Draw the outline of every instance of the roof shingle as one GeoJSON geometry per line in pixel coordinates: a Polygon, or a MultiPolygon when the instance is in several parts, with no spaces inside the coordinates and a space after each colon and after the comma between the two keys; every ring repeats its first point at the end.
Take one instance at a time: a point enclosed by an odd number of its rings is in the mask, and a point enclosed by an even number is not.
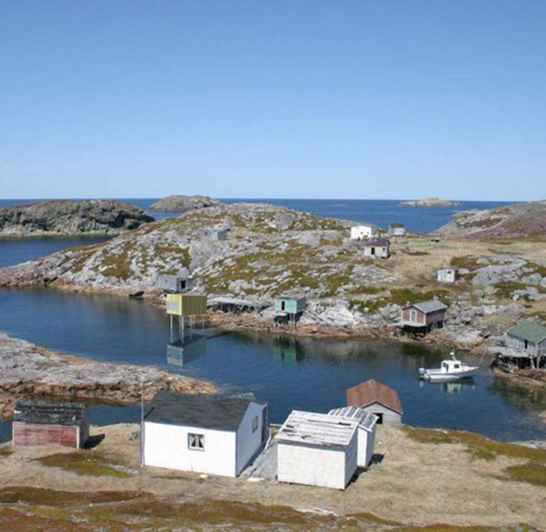
{"type": "Polygon", "coordinates": [[[364,408],[374,403],[378,403],[402,415],[403,411],[402,405],[398,394],[395,390],[386,385],[371,379],[347,390],[347,404],[350,406],[355,406],[364,408]]]}

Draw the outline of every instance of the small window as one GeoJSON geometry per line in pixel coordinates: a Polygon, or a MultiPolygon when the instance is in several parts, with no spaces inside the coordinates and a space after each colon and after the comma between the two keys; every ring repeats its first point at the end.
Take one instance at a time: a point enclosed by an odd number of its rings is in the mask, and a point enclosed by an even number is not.
{"type": "Polygon", "coordinates": [[[460,369],[460,364],[455,364],[454,367],[454,369],[460,369]]]}
{"type": "Polygon", "coordinates": [[[383,413],[377,412],[375,412],[374,415],[377,416],[378,420],[377,419],[377,424],[383,424],[383,413]]]}
{"type": "Polygon", "coordinates": [[[205,436],[201,434],[197,434],[189,433],[188,436],[188,449],[193,450],[205,451],[205,436]]]}
{"type": "Polygon", "coordinates": [[[252,421],[252,433],[256,432],[258,430],[259,424],[259,420],[258,416],[255,416],[252,421]]]}

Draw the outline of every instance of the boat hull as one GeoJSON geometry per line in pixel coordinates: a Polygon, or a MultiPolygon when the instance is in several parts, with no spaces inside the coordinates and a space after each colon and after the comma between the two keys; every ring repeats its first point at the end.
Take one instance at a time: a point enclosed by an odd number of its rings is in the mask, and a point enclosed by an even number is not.
{"type": "Polygon", "coordinates": [[[428,380],[432,382],[442,382],[458,380],[470,377],[474,375],[478,369],[477,367],[473,367],[466,370],[458,372],[443,372],[439,370],[424,370],[420,373],[420,377],[425,380],[428,380]]]}

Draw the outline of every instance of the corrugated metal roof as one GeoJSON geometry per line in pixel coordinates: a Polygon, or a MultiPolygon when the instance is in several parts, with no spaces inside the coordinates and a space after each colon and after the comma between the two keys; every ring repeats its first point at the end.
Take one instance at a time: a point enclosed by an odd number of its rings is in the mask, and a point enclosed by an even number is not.
{"type": "Polygon", "coordinates": [[[339,448],[343,449],[350,445],[354,434],[357,429],[359,424],[357,420],[332,416],[328,414],[313,413],[293,410],[275,437],[277,442],[296,443],[328,448],[339,448]]]}
{"type": "Polygon", "coordinates": [[[162,391],[155,397],[151,407],[145,417],[146,421],[167,424],[217,430],[232,431],[237,430],[251,402],[255,402],[255,398],[251,393],[237,396],[227,396],[207,394],[185,394],[179,395],[162,391]]]}
{"type": "Polygon", "coordinates": [[[378,421],[378,417],[368,412],[362,408],[353,406],[344,407],[335,409],[329,411],[328,415],[343,417],[354,419],[358,421],[360,426],[366,430],[370,431],[378,421]]]}
{"type": "Polygon", "coordinates": [[[429,301],[421,302],[410,305],[425,313],[426,314],[439,311],[446,310],[448,308],[445,304],[438,300],[431,300],[429,301]]]}
{"type": "Polygon", "coordinates": [[[522,320],[515,326],[508,330],[508,335],[530,342],[534,344],[538,344],[546,340],[546,327],[536,321],[526,320],[522,320]]]}
{"type": "Polygon", "coordinates": [[[398,394],[395,390],[384,384],[378,382],[372,379],[358,385],[347,390],[347,404],[350,406],[355,406],[364,408],[375,403],[379,403],[388,408],[402,415],[403,411],[402,405],[398,394]]]}

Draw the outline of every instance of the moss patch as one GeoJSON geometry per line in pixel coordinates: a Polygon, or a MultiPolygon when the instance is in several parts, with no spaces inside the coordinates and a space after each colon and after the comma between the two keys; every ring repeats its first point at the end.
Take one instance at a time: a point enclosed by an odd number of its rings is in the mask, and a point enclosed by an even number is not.
{"type": "Polygon", "coordinates": [[[103,458],[99,455],[82,452],[76,452],[72,453],[63,453],[55,454],[40,458],[35,460],[45,466],[50,467],[55,467],[81,475],[95,476],[99,477],[103,476],[119,478],[127,478],[131,475],[123,471],[116,469],[103,458]]]}
{"type": "Polygon", "coordinates": [[[146,494],[139,492],[115,492],[109,491],[87,492],[74,492],[55,490],[43,488],[18,486],[14,487],[9,487],[0,489],[0,503],[7,504],[15,504],[21,502],[26,504],[37,505],[62,506],[73,504],[90,504],[109,503],[133,500],[134,499],[144,497],[146,494]]]}
{"type": "Polygon", "coordinates": [[[523,482],[537,486],[546,487],[546,466],[531,462],[526,464],[516,465],[505,468],[505,472],[510,480],[514,481],[523,482]]]}

